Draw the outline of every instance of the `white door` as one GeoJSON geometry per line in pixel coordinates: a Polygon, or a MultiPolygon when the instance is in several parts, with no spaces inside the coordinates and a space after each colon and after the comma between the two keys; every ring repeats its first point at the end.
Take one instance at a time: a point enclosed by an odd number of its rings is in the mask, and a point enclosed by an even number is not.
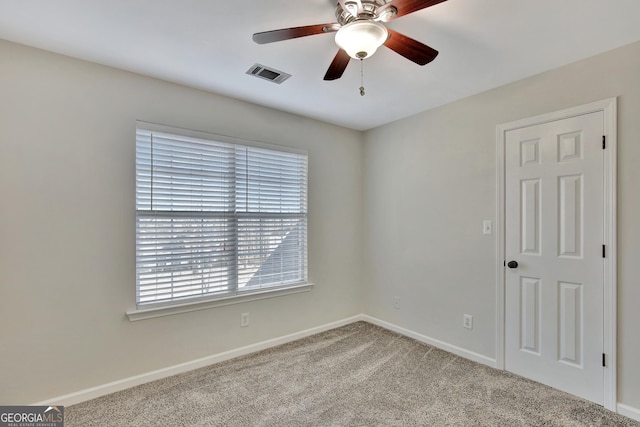
{"type": "Polygon", "coordinates": [[[604,398],[603,337],[603,296],[604,276],[603,245],[604,223],[604,157],[602,143],[604,132],[604,113],[600,111],[538,125],[508,130],[505,141],[505,257],[510,266],[505,268],[505,369],[600,404],[604,398]]]}

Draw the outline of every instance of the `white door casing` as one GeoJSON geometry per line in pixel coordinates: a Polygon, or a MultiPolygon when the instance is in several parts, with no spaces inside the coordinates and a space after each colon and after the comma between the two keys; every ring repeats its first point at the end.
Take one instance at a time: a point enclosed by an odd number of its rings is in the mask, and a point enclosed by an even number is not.
{"type": "Polygon", "coordinates": [[[498,126],[498,261],[498,333],[497,366],[598,403],[615,411],[615,98],[498,126]],[[518,262],[517,269],[503,266],[502,260],[518,262]],[[605,136],[606,148],[601,147],[605,136]],[[606,355],[604,368],[602,354],[606,355]]]}

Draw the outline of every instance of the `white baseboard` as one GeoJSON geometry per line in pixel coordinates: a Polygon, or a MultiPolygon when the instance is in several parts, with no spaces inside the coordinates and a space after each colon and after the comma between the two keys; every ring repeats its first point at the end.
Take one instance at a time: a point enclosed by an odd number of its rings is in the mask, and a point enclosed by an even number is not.
{"type": "Polygon", "coordinates": [[[495,359],[458,347],[433,338],[426,336],[405,328],[381,320],[367,315],[361,315],[362,319],[363,320],[386,329],[393,331],[416,340],[470,360],[495,368],[497,367],[497,363],[495,359]]]}
{"type": "MultiPolygon", "coordinates": [[[[59,405],[68,406],[79,403],[139,385],[196,369],[287,343],[319,333],[359,321],[365,321],[400,334],[468,359],[492,367],[496,368],[496,360],[488,357],[447,343],[367,315],[360,314],[348,318],[280,337],[198,359],[180,364],[142,374],[64,395],[32,404],[39,406],[59,405]]],[[[618,403],[617,408],[618,413],[632,419],[640,421],[640,409],[618,403]]]]}
{"type": "Polygon", "coordinates": [[[290,342],[332,329],[363,320],[363,315],[357,315],[352,317],[280,337],[224,352],[187,362],[157,370],[75,392],[32,404],[39,406],[46,406],[53,405],[68,406],[126,389],[139,385],[196,369],[259,351],[290,342]]]}
{"type": "Polygon", "coordinates": [[[635,420],[640,422],[640,409],[636,408],[620,403],[618,403],[616,409],[619,414],[635,420]]]}

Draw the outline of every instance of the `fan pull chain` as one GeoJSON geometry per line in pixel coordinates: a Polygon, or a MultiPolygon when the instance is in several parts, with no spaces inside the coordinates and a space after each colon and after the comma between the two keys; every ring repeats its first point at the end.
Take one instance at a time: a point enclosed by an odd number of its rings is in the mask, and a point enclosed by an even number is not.
{"type": "Polygon", "coordinates": [[[360,66],[361,70],[361,85],[359,89],[361,97],[365,95],[365,90],[363,80],[363,59],[360,59],[361,63],[360,62],[361,68],[360,66]]]}

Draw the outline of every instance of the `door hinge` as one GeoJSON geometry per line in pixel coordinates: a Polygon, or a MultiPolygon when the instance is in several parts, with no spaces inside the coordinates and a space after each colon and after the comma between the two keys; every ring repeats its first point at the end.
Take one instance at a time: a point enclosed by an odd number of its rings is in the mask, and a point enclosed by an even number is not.
{"type": "Polygon", "coordinates": [[[602,137],[602,149],[606,149],[606,137],[604,134],[602,137]]]}
{"type": "Polygon", "coordinates": [[[606,367],[606,362],[605,353],[603,353],[602,356],[602,366],[605,367],[606,367]]]}
{"type": "Polygon", "coordinates": [[[603,243],[602,248],[602,258],[606,258],[606,247],[603,243]]]}

